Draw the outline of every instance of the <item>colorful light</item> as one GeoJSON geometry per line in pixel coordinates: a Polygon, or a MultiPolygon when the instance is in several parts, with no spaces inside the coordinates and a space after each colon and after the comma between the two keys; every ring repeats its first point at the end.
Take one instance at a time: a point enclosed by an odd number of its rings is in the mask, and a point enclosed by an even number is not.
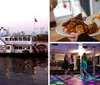
{"type": "Polygon", "coordinates": [[[60,84],[61,85],[65,83],[61,82],[56,82],[56,84],[60,84]]]}
{"type": "Polygon", "coordinates": [[[53,78],[53,80],[58,81],[56,80],[60,80],[57,78],[53,78]]]}
{"type": "Polygon", "coordinates": [[[89,77],[89,78],[84,81],[89,81],[93,79],[94,78],[89,77]]]}
{"type": "Polygon", "coordinates": [[[69,81],[68,84],[72,84],[73,83],[69,81]]]}
{"type": "Polygon", "coordinates": [[[95,79],[99,81],[100,81],[100,78],[95,79]]]}
{"type": "Polygon", "coordinates": [[[94,82],[92,79],[90,82],[94,82]]]}
{"type": "Polygon", "coordinates": [[[96,85],[100,85],[100,83],[96,83],[96,85]]]}
{"type": "Polygon", "coordinates": [[[49,84],[52,85],[57,85],[55,84],[49,84]]]}
{"type": "Polygon", "coordinates": [[[50,80],[51,83],[53,80],[50,80]]]}
{"type": "Polygon", "coordinates": [[[89,77],[89,78],[85,79],[82,81],[80,78],[77,77],[77,76],[79,76],[79,75],[75,75],[73,78],[70,79],[64,79],[63,81],[62,78],[63,78],[63,76],[61,76],[61,77],[59,76],[59,78],[56,77],[54,79],[56,79],[57,81],[53,81],[53,83],[51,83],[50,85],[83,85],[84,84],[84,85],[100,85],[100,78],[95,78],[95,79],[91,77],[89,77]],[[76,76],[76,77],[75,77],[76,76]]]}
{"type": "Polygon", "coordinates": [[[96,85],[91,83],[89,84],[87,85],[96,85]]]}
{"type": "Polygon", "coordinates": [[[75,83],[75,85],[82,85],[84,83],[81,82],[77,82],[79,83],[75,83]]]}

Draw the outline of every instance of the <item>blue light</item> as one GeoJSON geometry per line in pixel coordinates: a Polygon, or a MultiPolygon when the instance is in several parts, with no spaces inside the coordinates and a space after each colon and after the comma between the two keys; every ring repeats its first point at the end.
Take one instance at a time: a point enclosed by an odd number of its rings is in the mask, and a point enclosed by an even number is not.
{"type": "Polygon", "coordinates": [[[56,82],[63,82],[61,80],[57,80],[56,82]]]}
{"type": "Polygon", "coordinates": [[[94,78],[89,77],[89,78],[84,81],[89,81],[93,79],[94,78]]]}
{"type": "Polygon", "coordinates": [[[95,79],[99,81],[100,81],[100,78],[95,79]]]}
{"type": "Polygon", "coordinates": [[[58,80],[58,78],[53,78],[53,80],[58,80]]]}
{"type": "Polygon", "coordinates": [[[50,80],[51,83],[53,80],[50,80]]]}
{"type": "Polygon", "coordinates": [[[82,77],[81,79],[83,80],[86,79],[82,77]]]}

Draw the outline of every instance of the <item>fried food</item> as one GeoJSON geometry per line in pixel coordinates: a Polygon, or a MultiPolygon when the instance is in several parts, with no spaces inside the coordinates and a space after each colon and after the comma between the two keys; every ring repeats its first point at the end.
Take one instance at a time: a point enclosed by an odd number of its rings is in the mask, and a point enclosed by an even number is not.
{"type": "Polygon", "coordinates": [[[83,25],[77,25],[75,29],[76,29],[76,33],[80,34],[84,33],[83,25]]]}
{"type": "Polygon", "coordinates": [[[98,14],[97,17],[97,19],[100,19],[100,14],[98,14]]]}
{"type": "Polygon", "coordinates": [[[89,34],[91,34],[97,32],[99,28],[98,27],[96,23],[94,21],[93,23],[88,25],[89,31],[90,29],[89,34]]]}
{"type": "Polygon", "coordinates": [[[88,24],[90,25],[85,24],[83,20],[82,21],[82,16],[83,15],[79,14],[80,15],[74,18],[72,18],[66,22],[65,22],[61,25],[66,29],[66,33],[70,34],[70,33],[74,32],[75,33],[82,34],[82,33],[86,34],[90,34],[94,33],[98,31],[98,27],[96,23],[88,24]]]}
{"type": "Polygon", "coordinates": [[[75,19],[79,19],[82,20],[82,14],[81,13],[79,14],[75,17],[75,19]]]}
{"type": "Polygon", "coordinates": [[[75,32],[75,28],[76,24],[75,22],[70,22],[67,26],[67,31],[66,31],[69,35],[71,32],[75,32]]]}

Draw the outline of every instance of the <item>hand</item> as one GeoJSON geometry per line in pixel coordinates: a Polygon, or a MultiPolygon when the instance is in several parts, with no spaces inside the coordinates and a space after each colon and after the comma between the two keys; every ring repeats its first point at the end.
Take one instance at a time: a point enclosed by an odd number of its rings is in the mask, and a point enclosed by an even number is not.
{"type": "Polygon", "coordinates": [[[76,42],[79,35],[79,34],[72,32],[68,38],[71,42],[76,42]]]}

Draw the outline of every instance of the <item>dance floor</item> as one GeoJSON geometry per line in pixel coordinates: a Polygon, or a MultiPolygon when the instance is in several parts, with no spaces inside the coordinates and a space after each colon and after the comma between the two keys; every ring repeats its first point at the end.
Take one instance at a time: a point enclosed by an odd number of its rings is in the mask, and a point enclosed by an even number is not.
{"type": "Polygon", "coordinates": [[[50,85],[100,85],[100,78],[89,78],[82,80],[79,74],[75,75],[73,76],[75,77],[71,77],[65,78],[65,76],[63,75],[54,75],[56,76],[52,75],[50,77],[50,85]]]}

